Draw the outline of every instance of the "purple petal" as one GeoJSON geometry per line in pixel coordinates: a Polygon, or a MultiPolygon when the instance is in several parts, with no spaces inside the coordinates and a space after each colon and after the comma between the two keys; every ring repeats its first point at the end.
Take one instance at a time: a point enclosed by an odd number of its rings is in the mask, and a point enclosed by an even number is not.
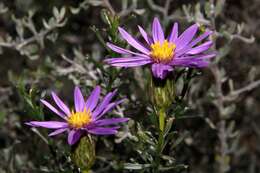
{"type": "Polygon", "coordinates": [[[191,49],[191,45],[189,45],[182,49],[177,52],[176,53],[175,57],[179,57],[185,54],[197,54],[202,53],[202,52],[207,50],[212,46],[213,42],[212,41],[208,41],[196,47],[192,48],[191,49]]]}
{"type": "Polygon", "coordinates": [[[71,114],[69,109],[61,100],[54,92],[52,92],[52,96],[56,104],[65,114],[69,116],[71,114]]]}
{"type": "Polygon", "coordinates": [[[105,62],[113,66],[122,67],[133,67],[140,66],[151,63],[152,60],[148,57],[126,57],[124,58],[113,58],[105,60],[105,62]]]}
{"type": "Polygon", "coordinates": [[[82,134],[81,130],[71,130],[68,135],[68,141],[69,145],[74,145],[80,138],[82,134]]]}
{"type": "Polygon", "coordinates": [[[120,123],[125,122],[129,120],[129,118],[109,118],[111,119],[106,119],[98,120],[94,123],[97,124],[99,126],[110,125],[120,123]]]}
{"type": "Polygon", "coordinates": [[[192,41],[186,46],[179,50],[175,50],[175,57],[181,56],[189,51],[190,51],[190,49],[201,41],[206,38],[214,32],[211,31],[207,31],[205,32],[192,41]]]}
{"type": "Polygon", "coordinates": [[[68,126],[69,125],[65,122],[53,121],[31,121],[24,124],[34,127],[41,127],[45,128],[54,129],[67,128],[68,126]]]}
{"type": "Polygon", "coordinates": [[[110,111],[118,105],[122,103],[125,99],[121,99],[121,100],[113,102],[106,106],[106,107],[102,112],[101,114],[97,116],[95,120],[97,120],[102,117],[102,116],[110,111]]]}
{"type": "Polygon", "coordinates": [[[141,26],[138,25],[138,28],[142,36],[147,43],[148,45],[152,44],[152,39],[150,37],[141,26]]]}
{"type": "Polygon", "coordinates": [[[89,108],[91,112],[96,106],[98,102],[98,100],[100,96],[101,89],[100,86],[96,86],[95,88],[91,93],[89,97],[86,102],[86,107],[88,110],[89,108]]]}
{"type": "Polygon", "coordinates": [[[112,135],[117,133],[117,130],[114,128],[109,128],[97,127],[95,128],[86,130],[89,131],[87,132],[97,135],[112,135]]]}
{"type": "Polygon", "coordinates": [[[209,63],[208,61],[198,60],[192,60],[186,59],[188,60],[182,59],[184,60],[176,60],[173,64],[174,66],[187,67],[195,67],[199,68],[206,67],[210,64],[209,63]]]}
{"type": "Polygon", "coordinates": [[[160,42],[161,44],[163,43],[165,39],[163,30],[159,21],[157,17],[155,17],[153,21],[152,28],[152,33],[154,42],[160,42]]]}
{"type": "Polygon", "coordinates": [[[130,57],[114,58],[106,59],[105,62],[109,64],[118,63],[125,63],[139,61],[147,60],[151,61],[151,58],[147,56],[146,57],[142,57],[134,56],[135,57],[130,57]]]}
{"type": "Polygon", "coordinates": [[[194,54],[192,55],[197,54],[198,54],[203,52],[209,49],[213,44],[213,42],[212,41],[208,41],[198,46],[191,49],[186,53],[189,54],[194,54]]]}
{"type": "Polygon", "coordinates": [[[81,92],[79,88],[80,87],[75,87],[74,92],[74,100],[75,108],[76,112],[81,112],[83,111],[85,106],[85,102],[84,97],[83,97],[81,92]]]}
{"type": "Polygon", "coordinates": [[[173,71],[173,69],[170,65],[162,64],[161,64],[156,63],[152,65],[152,68],[153,76],[157,78],[164,79],[169,72],[173,71]]]}
{"type": "Polygon", "coordinates": [[[216,55],[215,53],[211,53],[211,54],[202,55],[190,56],[179,58],[175,58],[171,64],[172,65],[176,66],[189,67],[196,67],[200,68],[205,67],[209,65],[209,63],[208,59],[215,57],[216,55]]]}
{"type": "Polygon", "coordinates": [[[199,25],[195,24],[191,26],[182,33],[178,39],[177,38],[175,45],[176,43],[176,51],[178,51],[183,48],[187,45],[188,45],[195,35],[198,29],[198,26],[199,25]]]}
{"type": "Polygon", "coordinates": [[[49,134],[48,136],[55,136],[64,132],[68,130],[68,128],[60,128],[62,129],[58,129],[49,134]]]}
{"type": "Polygon", "coordinates": [[[64,114],[60,112],[54,107],[49,103],[46,101],[42,99],[40,101],[47,107],[51,110],[56,114],[62,118],[66,120],[66,115],[64,115],[64,114]]]}
{"type": "Polygon", "coordinates": [[[122,37],[123,38],[132,46],[141,52],[147,55],[149,55],[150,51],[147,49],[136,40],[127,32],[122,28],[120,26],[118,29],[122,37]]]}
{"type": "Polygon", "coordinates": [[[175,42],[178,37],[178,23],[177,22],[175,23],[174,24],[172,28],[172,30],[169,36],[168,41],[172,43],[176,43],[175,42]]]}
{"type": "Polygon", "coordinates": [[[134,52],[123,48],[117,46],[111,43],[107,43],[107,46],[114,51],[121,54],[131,54],[139,56],[147,56],[147,55],[134,52]]]}
{"type": "Polygon", "coordinates": [[[192,41],[189,45],[190,49],[191,48],[201,41],[206,38],[214,32],[211,31],[207,31],[205,32],[192,41]]]}
{"type": "Polygon", "coordinates": [[[176,49],[176,57],[180,56],[186,53],[194,46],[207,37],[213,33],[212,31],[207,31],[192,41],[185,47],[177,51],[176,49]]]}
{"type": "Polygon", "coordinates": [[[96,108],[92,115],[93,119],[95,119],[97,115],[99,115],[105,108],[109,103],[111,100],[115,95],[117,91],[118,90],[114,90],[114,91],[107,94],[102,101],[96,108]]]}
{"type": "Polygon", "coordinates": [[[216,52],[211,52],[207,54],[204,54],[192,55],[186,56],[175,58],[173,60],[174,63],[174,60],[181,60],[185,59],[185,60],[189,59],[193,59],[197,60],[200,59],[200,60],[213,58],[214,57],[216,56],[216,52]]]}

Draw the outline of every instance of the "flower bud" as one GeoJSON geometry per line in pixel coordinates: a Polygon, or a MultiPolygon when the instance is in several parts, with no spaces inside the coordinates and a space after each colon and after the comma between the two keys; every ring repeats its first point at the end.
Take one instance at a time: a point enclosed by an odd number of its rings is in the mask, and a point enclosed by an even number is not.
{"type": "Polygon", "coordinates": [[[168,78],[166,78],[163,80],[155,78],[152,78],[150,81],[150,87],[149,85],[150,95],[151,101],[153,105],[157,110],[169,108],[174,100],[175,98],[175,89],[174,82],[172,79],[168,78]]]}
{"type": "Polygon", "coordinates": [[[86,136],[82,137],[77,145],[72,148],[72,156],[71,154],[72,160],[77,167],[81,169],[82,172],[88,172],[94,164],[95,160],[95,144],[91,136],[86,136]]]}

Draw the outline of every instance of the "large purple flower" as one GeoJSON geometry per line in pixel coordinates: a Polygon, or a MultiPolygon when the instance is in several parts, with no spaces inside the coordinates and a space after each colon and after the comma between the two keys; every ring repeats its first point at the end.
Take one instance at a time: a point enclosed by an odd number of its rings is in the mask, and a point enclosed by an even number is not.
{"type": "Polygon", "coordinates": [[[120,26],[118,29],[121,36],[124,39],[133,47],[140,52],[134,52],[117,46],[107,42],[107,46],[114,51],[123,55],[126,55],[126,57],[114,58],[106,59],[105,62],[113,66],[122,67],[131,67],[142,66],[147,64],[151,64],[152,74],[153,72],[154,77],[164,79],[169,72],[173,71],[174,67],[196,67],[201,68],[209,65],[209,59],[215,56],[215,53],[204,53],[212,46],[213,42],[212,41],[208,41],[201,43],[207,37],[213,33],[208,30],[194,39],[195,36],[198,30],[198,25],[194,24],[187,29],[178,37],[178,23],[174,23],[172,30],[169,36],[166,38],[163,31],[158,18],[154,18],[152,26],[152,36],[147,34],[142,27],[138,26],[139,30],[147,45],[143,45],[122,28],[120,26]]]}
{"type": "Polygon", "coordinates": [[[116,134],[119,126],[114,126],[118,123],[124,122],[128,121],[128,118],[116,118],[102,119],[103,115],[108,112],[123,101],[122,100],[111,102],[112,99],[116,93],[116,90],[107,94],[102,101],[98,105],[98,101],[100,96],[101,89],[98,85],[92,92],[87,100],[85,101],[79,88],[75,86],[74,94],[74,98],[75,110],[70,111],[70,110],[53,91],[52,93],[52,97],[59,109],[57,109],[45,100],[41,100],[41,102],[56,114],[64,120],[60,121],[31,121],[26,123],[27,125],[35,127],[41,127],[45,128],[54,129],[54,131],[48,135],[53,136],[60,134],[64,132],[68,132],[68,142],[71,146],[76,143],[84,133],[88,133],[96,135],[105,135],[116,134]]]}

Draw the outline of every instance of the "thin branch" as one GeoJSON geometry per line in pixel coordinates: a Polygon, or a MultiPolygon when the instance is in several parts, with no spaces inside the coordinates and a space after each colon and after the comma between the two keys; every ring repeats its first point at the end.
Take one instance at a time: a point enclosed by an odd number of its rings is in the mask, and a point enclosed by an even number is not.
{"type": "Polygon", "coordinates": [[[164,8],[164,17],[166,18],[168,15],[169,8],[172,1],[173,0],[166,0],[164,8]]]}
{"type": "Polygon", "coordinates": [[[115,10],[114,9],[110,3],[109,0],[103,0],[104,4],[104,8],[105,7],[110,11],[113,16],[116,14],[115,10]]]}
{"type": "Polygon", "coordinates": [[[62,58],[69,63],[73,65],[71,66],[75,66],[71,68],[75,70],[73,71],[77,71],[84,74],[87,73],[87,72],[84,67],[72,60],[68,58],[64,55],[62,55],[62,58]]]}
{"type": "Polygon", "coordinates": [[[222,82],[221,82],[222,80],[219,68],[218,68],[217,64],[213,64],[210,68],[211,71],[215,79],[215,85],[216,89],[215,93],[217,98],[217,103],[215,104],[218,110],[219,110],[220,116],[222,116],[222,113],[224,109],[223,97],[222,88],[222,82]]]}
{"type": "Polygon", "coordinates": [[[130,7],[125,9],[122,9],[118,14],[119,17],[123,17],[126,16],[132,12],[137,8],[137,1],[133,0],[135,1],[132,1],[132,3],[130,7]]]}
{"type": "MultiPolygon", "coordinates": [[[[253,35],[248,38],[249,37],[245,37],[241,35],[237,34],[231,34],[231,35],[229,34],[230,35],[231,39],[232,40],[237,39],[249,44],[254,43],[255,41],[255,37],[253,35]]],[[[223,33],[215,32],[217,37],[226,37],[226,33],[227,34],[229,33],[225,32],[223,33]]]]}
{"type": "Polygon", "coordinates": [[[164,14],[164,10],[166,10],[160,6],[156,5],[153,0],[147,0],[147,2],[149,6],[152,10],[160,12],[160,13],[164,14]]]}
{"type": "Polygon", "coordinates": [[[255,88],[259,87],[260,85],[260,80],[256,80],[258,81],[255,81],[247,85],[246,86],[236,90],[232,91],[227,95],[222,98],[226,101],[232,101],[238,96],[244,93],[245,92],[247,92],[253,90],[255,88]]]}
{"type": "Polygon", "coordinates": [[[236,34],[231,36],[233,39],[237,39],[249,44],[254,43],[255,42],[255,38],[256,37],[252,36],[249,38],[241,36],[241,35],[236,34]]]}
{"type": "Polygon", "coordinates": [[[24,40],[20,42],[12,42],[10,43],[0,42],[0,47],[4,47],[16,49],[18,51],[19,51],[24,47],[29,44],[38,40],[40,39],[38,38],[42,38],[44,37],[48,34],[53,30],[57,28],[59,26],[54,26],[56,27],[53,27],[49,29],[42,31],[39,33],[35,35],[34,36],[24,40]]]}

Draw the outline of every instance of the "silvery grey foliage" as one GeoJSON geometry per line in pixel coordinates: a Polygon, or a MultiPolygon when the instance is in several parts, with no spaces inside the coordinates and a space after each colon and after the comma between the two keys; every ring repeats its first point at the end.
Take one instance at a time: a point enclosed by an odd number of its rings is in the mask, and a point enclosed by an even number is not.
{"type": "Polygon", "coordinates": [[[53,14],[54,16],[48,19],[48,22],[44,19],[42,19],[42,23],[44,27],[38,31],[36,28],[35,23],[33,19],[35,15],[36,11],[32,10],[29,10],[28,14],[22,18],[18,18],[14,15],[11,15],[11,18],[14,23],[16,27],[17,36],[15,37],[9,36],[11,35],[6,35],[5,38],[1,38],[2,42],[1,40],[0,46],[2,47],[6,47],[14,49],[18,51],[22,55],[28,56],[29,58],[34,59],[38,58],[37,51],[38,53],[39,49],[44,49],[45,45],[44,43],[44,39],[49,39],[54,42],[55,42],[57,35],[58,34],[53,32],[56,28],[63,27],[66,23],[66,19],[64,19],[65,13],[65,7],[61,8],[60,10],[55,7],[53,9],[53,14]],[[30,32],[29,37],[24,34],[28,32],[30,32]]]}

